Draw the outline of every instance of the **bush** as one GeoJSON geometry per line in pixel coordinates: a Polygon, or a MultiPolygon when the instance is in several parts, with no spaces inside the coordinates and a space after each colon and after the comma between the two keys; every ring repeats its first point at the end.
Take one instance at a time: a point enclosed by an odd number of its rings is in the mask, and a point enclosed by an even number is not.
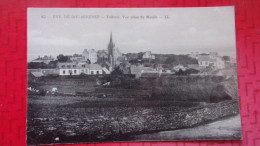
{"type": "Polygon", "coordinates": [[[46,91],[42,90],[40,90],[39,93],[41,96],[45,96],[47,94],[46,91]]]}

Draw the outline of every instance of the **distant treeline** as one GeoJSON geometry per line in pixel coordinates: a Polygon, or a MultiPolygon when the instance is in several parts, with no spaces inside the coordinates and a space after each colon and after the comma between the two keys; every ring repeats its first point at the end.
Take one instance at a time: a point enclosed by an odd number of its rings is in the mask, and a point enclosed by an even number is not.
{"type": "Polygon", "coordinates": [[[56,68],[57,66],[58,61],[50,61],[49,64],[47,64],[43,62],[30,62],[27,64],[27,68],[30,69],[47,69],[56,68]]]}
{"type": "Polygon", "coordinates": [[[198,64],[198,63],[197,59],[195,59],[188,56],[190,55],[185,55],[167,54],[153,54],[155,55],[155,59],[145,59],[143,58],[144,52],[139,52],[141,53],[129,53],[125,54],[131,64],[144,63],[160,64],[164,64],[170,66],[174,66],[180,64],[187,66],[187,64],[198,64]]]}

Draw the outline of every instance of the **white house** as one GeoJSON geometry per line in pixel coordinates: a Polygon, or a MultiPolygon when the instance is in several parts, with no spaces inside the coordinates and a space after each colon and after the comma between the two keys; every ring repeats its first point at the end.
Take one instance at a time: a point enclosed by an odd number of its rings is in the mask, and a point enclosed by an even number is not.
{"type": "Polygon", "coordinates": [[[153,55],[152,56],[151,51],[146,51],[143,55],[143,59],[155,59],[155,55],[153,55]]]}
{"type": "Polygon", "coordinates": [[[91,64],[93,64],[97,62],[97,53],[94,49],[88,50],[89,49],[84,49],[83,53],[82,54],[82,59],[85,61],[90,60],[91,64]]]}
{"type": "Polygon", "coordinates": [[[193,58],[198,59],[199,53],[200,52],[191,52],[189,55],[189,57],[193,58]]]}
{"type": "Polygon", "coordinates": [[[198,58],[198,62],[200,67],[205,67],[212,66],[218,69],[223,69],[225,67],[225,63],[222,59],[221,57],[215,55],[207,54],[200,54],[198,58]]]}
{"type": "Polygon", "coordinates": [[[89,64],[88,66],[89,70],[88,74],[91,75],[103,74],[103,71],[101,66],[97,64],[89,64]]]}
{"type": "Polygon", "coordinates": [[[83,73],[83,74],[92,75],[103,74],[103,70],[101,66],[97,64],[90,64],[84,63],[80,62],[82,63],[70,62],[66,62],[64,63],[58,63],[59,73],[59,75],[63,76],[68,75],[79,75],[83,73]]]}
{"type": "Polygon", "coordinates": [[[219,69],[223,69],[225,67],[225,63],[221,57],[217,57],[216,60],[216,67],[219,69]]]}
{"type": "Polygon", "coordinates": [[[199,66],[204,67],[211,66],[209,65],[215,66],[216,64],[215,65],[216,60],[212,58],[211,58],[209,54],[201,54],[200,56],[199,54],[198,60],[199,66]]]}
{"type": "Polygon", "coordinates": [[[154,68],[150,67],[146,67],[142,65],[137,66],[133,65],[132,66],[131,64],[130,69],[131,74],[134,74],[136,78],[137,78],[141,77],[142,73],[152,71],[156,71],[154,68]]]}
{"type": "Polygon", "coordinates": [[[75,62],[66,62],[64,63],[58,63],[59,73],[59,75],[79,75],[81,73],[81,69],[77,63],[75,62]]]}

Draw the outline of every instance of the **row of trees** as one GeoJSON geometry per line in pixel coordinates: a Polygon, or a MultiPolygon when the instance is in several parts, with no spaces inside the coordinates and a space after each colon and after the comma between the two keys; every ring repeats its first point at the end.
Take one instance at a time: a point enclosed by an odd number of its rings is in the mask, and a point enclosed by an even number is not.
{"type": "Polygon", "coordinates": [[[129,63],[134,64],[139,64],[137,63],[145,64],[149,63],[150,64],[166,64],[170,66],[174,66],[180,64],[184,65],[191,64],[198,64],[198,63],[197,59],[192,58],[187,55],[183,55],[167,54],[155,54],[155,59],[143,59],[142,57],[144,53],[142,52],[138,53],[130,53],[126,54],[126,56],[129,60],[129,63]]]}
{"type": "Polygon", "coordinates": [[[41,62],[29,62],[27,66],[28,69],[45,69],[56,68],[57,66],[57,61],[50,61],[49,64],[48,64],[41,62]]]}

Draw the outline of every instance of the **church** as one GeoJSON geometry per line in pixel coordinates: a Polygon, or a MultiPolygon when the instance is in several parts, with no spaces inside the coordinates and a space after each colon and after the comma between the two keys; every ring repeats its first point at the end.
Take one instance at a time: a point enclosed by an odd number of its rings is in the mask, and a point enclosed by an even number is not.
{"type": "Polygon", "coordinates": [[[120,59],[124,57],[123,56],[121,52],[120,52],[118,48],[115,47],[115,43],[113,41],[112,32],[110,35],[110,39],[107,49],[107,60],[110,65],[110,71],[113,71],[116,66],[120,65],[122,59],[120,59]]]}

